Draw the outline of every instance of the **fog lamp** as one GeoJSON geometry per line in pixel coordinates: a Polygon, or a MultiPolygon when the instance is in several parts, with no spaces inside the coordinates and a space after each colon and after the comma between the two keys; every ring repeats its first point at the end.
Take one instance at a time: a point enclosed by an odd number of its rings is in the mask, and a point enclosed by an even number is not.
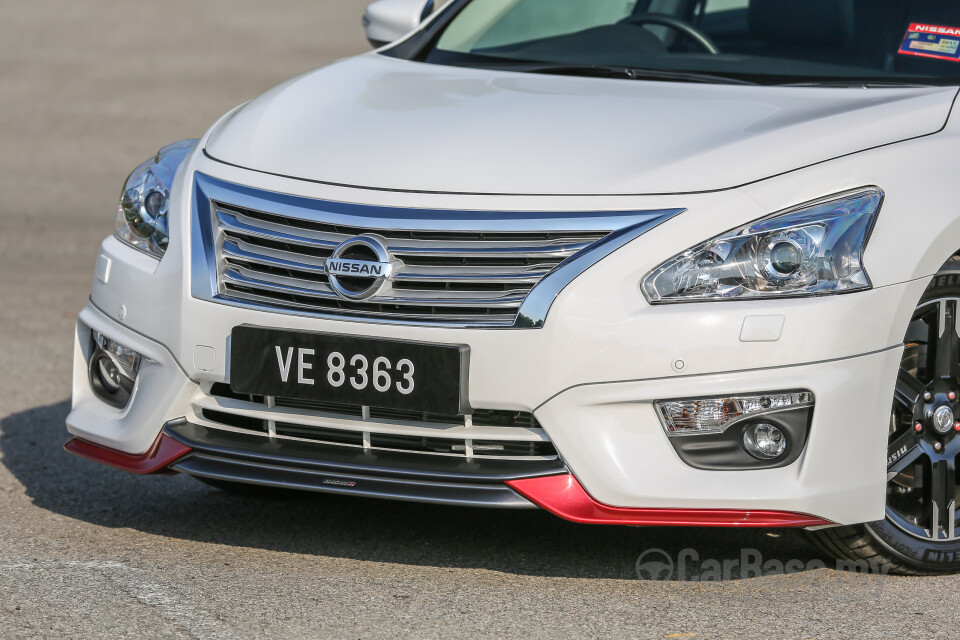
{"type": "Polygon", "coordinates": [[[787,449],[787,439],[783,432],[772,424],[761,422],[747,426],[743,433],[742,442],[745,450],[753,456],[759,459],[766,460],[774,459],[783,455],[787,449]]]}
{"type": "Polygon", "coordinates": [[[90,359],[89,370],[91,387],[96,395],[104,402],[118,408],[125,408],[132,394],[142,358],[139,353],[93,330],[93,353],[90,359]]]}
{"type": "Polygon", "coordinates": [[[122,375],[119,368],[114,361],[102,354],[97,360],[97,372],[99,379],[103,384],[106,390],[111,393],[115,393],[120,389],[122,381],[122,375]]]}
{"type": "Polygon", "coordinates": [[[657,401],[656,409],[669,436],[715,433],[722,432],[733,423],[750,416],[755,416],[782,410],[814,405],[814,393],[807,391],[795,391],[793,392],[777,392],[764,394],[720,397],[712,398],[657,401]]]}

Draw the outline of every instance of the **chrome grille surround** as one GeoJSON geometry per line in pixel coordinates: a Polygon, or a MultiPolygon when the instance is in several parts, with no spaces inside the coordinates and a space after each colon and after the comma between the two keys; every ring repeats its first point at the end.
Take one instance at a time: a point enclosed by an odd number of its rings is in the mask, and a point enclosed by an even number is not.
{"type": "Polygon", "coordinates": [[[533,416],[527,412],[476,410],[470,415],[449,416],[353,405],[235,394],[226,383],[204,383],[193,398],[190,422],[208,428],[260,436],[266,441],[287,440],[353,448],[359,451],[387,451],[469,459],[493,459],[523,461],[559,460],[559,456],[546,433],[533,416]]]}
{"type": "Polygon", "coordinates": [[[555,296],[579,274],[616,249],[682,211],[564,212],[447,211],[373,206],[324,201],[258,190],[196,174],[194,180],[193,252],[192,285],[194,297],[230,305],[360,321],[490,328],[541,328],[555,296]],[[396,263],[390,284],[368,299],[351,301],[337,294],[328,282],[325,261],[339,245],[358,236],[372,236],[382,243],[396,263]]]}

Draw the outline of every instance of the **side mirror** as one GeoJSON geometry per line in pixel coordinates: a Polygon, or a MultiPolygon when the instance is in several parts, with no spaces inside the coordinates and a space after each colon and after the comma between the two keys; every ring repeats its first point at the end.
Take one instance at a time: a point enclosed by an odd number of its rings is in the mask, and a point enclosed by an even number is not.
{"type": "Polygon", "coordinates": [[[375,49],[397,40],[414,30],[429,16],[434,7],[434,0],[378,0],[367,6],[363,19],[363,24],[368,40],[375,49]]]}

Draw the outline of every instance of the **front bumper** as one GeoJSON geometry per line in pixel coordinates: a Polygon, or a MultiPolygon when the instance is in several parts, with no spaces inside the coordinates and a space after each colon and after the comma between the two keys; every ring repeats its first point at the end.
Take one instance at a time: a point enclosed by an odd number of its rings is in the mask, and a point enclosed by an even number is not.
{"type": "MultiPolygon", "coordinates": [[[[559,461],[518,467],[443,469],[405,455],[340,453],[313,445],[287,447],[207,428],[201,413],[208,404],[207,383],[190,376],[166,348],[114,320],[91,304],[83,310],[77,325],[74,406],[67,420],[68,430],[80,440],[136,457],[152,450],[164,424],[164,434],[191,450],[171,463],[170,469],[202,477],[330,492],[451,504],[523,508],[536,504],[569,519],[587,522],[761,526],[811,526],[828,522],[845,524],[881,518],[885,499],[884,438],[888,399],[900,358],[900,348],[820,363],[725,373],[578,385],[561,391],[531,409],[560,454],[559,461]],[[817,398],[807,446],[798,461],[784,468],[754,471],[703,471],[688,466],[674,453],[651,402],[669,397],[756,392],[789,388],[811,389],[817,398]],[[146,356],[130,405],[121,411],[103,404],[91,393],[87,369],[91,328],[142,352],[146,356]],[[543,487],[517,481],[555,477],[571,474],[590,502],[580,501],[574,510],[564,505],[563,493],[543,496],[543,487]],[[613,518],[594,514],[596,505],[629,510],[613,518]],[[686,517],[676,510],[693,511],[695,516],[686,517]],[[810,514],[796,519],[790,514],[810,514]]],[[[521,389],[524,381],[505,370],[500,372],[521,389]]],[[[473,375],[470,394],[483,382],[473,375]]]]}
{"type": "MultiPolygon", "coordinates": [[[[103,243],[90,303],[80,315],[76,332],[73,408],[66,422],[70,433],[87,443],[135,457],[150,452],[166,423],[210,430],[202,410],[226,408],[268,419],[302,416],[263,407],[238,406],[211,396],[211,385],[229,380],[229,343],[233,327],[244,325],[468,346],[471,352],[468,392],[471,407],[532,413],[559,454],[554,468],[494,473],[471,484],[482,486],[467,503],[530,507],[531,501],[573,520],[604,521],[524,491],[516,482],[571,475],[595,505],[588,509],[726,511],[728,524],[742,523],[734,513],[794,512],[845,525],[883,518],[886,481],[886,442],[891,400],[906,324],[928,281],[920,279],[855,294],[819,298],[649,306],[637,287],[643,276],[664,259],[687,248],[693,239],[706,238],[768,213],[742,192],[634,199],[486,198],[483,206],[502,209],[689,209],[589,268],[558,294],[542,329],[480,329],[353,322],[226,305],[191,297],[191,174],[199,170],[239,184],[314,198],[465,210],[477,207],[471,196],[363,193],[279,178],[209,163],[197,154],[180,173],[172,191],[182,194],[171,207],[171,244],[160,263],[111,238],[103,243]],[[746,471],[705,471],[688,466],[675,453],[653,408],[654,400],[787,390],[807,389],[817,397],[807,443],[799,459],[784,468],[746,471]],[[87,373],[92,329],[140,352],[144,359],[130,405],[118,410],[99,401],[91,391],[87,373]],[[773,319],[780,327],[779,337],[756,339],[746,328],[773,319]]],[[[370,478],[381,483],[367,494],[460,503],[455,493],[422,491],[424,476],[405,475],[406,489],[380,482],[398,478],[367,459],[365,471],[316,465],[298,451],[295,464],[252,458],[248,444],[222,448],[168,428],[168,436],[198,446],[173,466],[196,475],[359,494],[370,478]],[[361,475],[353,487],[323,482],[326,473],[361,475]]],[[[377,427],[409,436],[430,436],[436,425],[388,425],[377,427]]],[[[626,522],[637,524],[683,523],[634,514],[626,522]]],[[[313,426],[351,428],[343,422],[310,415],[313,426]]],[[[831,185],[812,188],[839,191],[857,184],[831,185]]]]}

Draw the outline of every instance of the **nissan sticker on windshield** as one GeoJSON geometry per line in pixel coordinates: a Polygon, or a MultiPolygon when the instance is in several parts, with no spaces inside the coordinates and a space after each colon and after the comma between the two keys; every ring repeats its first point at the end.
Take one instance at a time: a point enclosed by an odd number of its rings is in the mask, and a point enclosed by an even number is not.
{"type": "Polygon", "coordinates": [[[934,58],[953,61],[960,61],[960,28],[912,23],[909,28],[899,51],[900,54],[934,58]]]}

